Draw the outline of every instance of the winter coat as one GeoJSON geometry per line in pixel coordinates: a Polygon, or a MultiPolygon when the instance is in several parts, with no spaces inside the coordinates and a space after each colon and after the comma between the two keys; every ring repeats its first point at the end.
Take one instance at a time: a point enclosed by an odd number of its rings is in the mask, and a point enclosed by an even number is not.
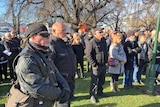
{"type": "Polygon", "coordinates": [[[157,46],[157,51],[155,64],[160,64],[160,43],[158,43],[157,46]]]}
{"type": "Polygon", "coordinates": [[[5,49],[4,45],[0,43],[0,64],[5,63],[8,61],[8,56],[2,52],[6,50],[5,49]]]}
{"type": "Polygon", "coordinates": [[[125,64],[125,69],[129,70],[133,70],[134,64],[135,59],[137,61],[135,62],[138,66],[138,57],[137,56],[139,52],[140,54],[141,50],[139,47],[137,42],[135,40],[134,43],[133,47],[131,43],[129,40],[125,42],[124,45],[124,50],[126,54],[127,60],[127,62],[125,64]],[[135,51],[132,50],[135,49],[135,51]]]}
{"type": "Polygon", "coordinates": [[[113,58],[117,60],[118,60],[118,64],[115,66],[114,67],[110,66],[109,67],[109,71],[108,72],[112,74],[119,74],[124,72],[124,64],[119,63],[122,62],[123,62],[127,60],[126,58],[126,54],[125,53],[122,45],[120,43],[119,45],[111,43],[113,44],[110,45],[109,52],[109,57],[113,58]]]}
{"type": "Polygon", "coordinates": [[[13,39],[11,40],[5,40],[4,43],[5,49],[9,51],[10,53],[11,51],[11,56],[10,54],[9,59],[13,60],[19,53],[21,50],[21,49],[17,42],[13,39]]]}
{"type": "MultiPolygon", "coordinates": [[[[157,50],[156,57],[155,64],[160,64],[160,43],[158,43],[157,46],[157,50]]],[[[149,61],[151,62],[152,61],[153,53],[154,41],[151,46],[153,47],[149,48],[148,53],[149,61]]]]}
{"type": "Polygon", "coordinates": [[[66,40],[66,42],[63,40],[54,36],[53,35],[50,43],[50,47],[49,45],[52,55],[52,59],[54,62],[60,73],[63,75],[67,82],[71,82],[74,81],[74,76],[77,69],[76,59],[76,55],[75,55],[71,46],[66,40]]]}
{"type": "Polygon", "coordinates": [[[99,66],[103,66],[107,63],[107,59],[108,55],[106,43],[105,39],[101,38],[103,39],[99,40],[98,39],[94,37],[88,44],[88,46],[86,50],[86,54],[87,60],[93,67],[99,66]]]}
{"type": "Polygon", "coordinates": [[[76,56],[77,62],[79,62],[83,61],[84,52],[84,48],[82,44],[80,43],[81,44],[76,44],[72,45],[73,50],[76,56]]]}
{"type": "Polygon", "coordinates": [[[61,90],[64,89],[68,90],[69,92],[69,86],[56,68],[54,64],[49,59],[49,53],[46,53],[30,47],[26,46],[19,55],[20,56],[18,59],[16,67],[15,65],[15,70],[20,86],[21,91],[25,93],[30,95],[35,98],[34,101],[34,107],[52,107],[52,104],[57,100],[60,98],[61,90]]]}
{"type": "Polygon", "coordinates": [[[143,65],[141,64],[149,63],[148,52],[149,47],[147,43],[146,42],[142,43],[138,42],[138,46],[140,47],[141,51],[142,52],[138,53],[138,65],[143,65]]]}

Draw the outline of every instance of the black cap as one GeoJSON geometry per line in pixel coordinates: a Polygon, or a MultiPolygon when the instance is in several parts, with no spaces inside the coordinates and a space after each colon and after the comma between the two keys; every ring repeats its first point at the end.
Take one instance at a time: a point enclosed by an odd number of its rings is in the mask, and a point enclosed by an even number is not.
{"type": "Polygon", "coordinates": [[[28,25],[26,31],[26,37],[30,37],[33,36],[33,35],[38,33],[42,31],[48,31],[45,25],[40,23],[35,23],[28,25]]]}

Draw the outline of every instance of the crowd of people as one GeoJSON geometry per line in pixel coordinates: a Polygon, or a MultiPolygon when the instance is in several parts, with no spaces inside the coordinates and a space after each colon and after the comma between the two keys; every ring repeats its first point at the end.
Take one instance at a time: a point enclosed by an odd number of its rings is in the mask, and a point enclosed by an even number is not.
{"type": "MultiPolygon", "coordinates": [[[[112,31],[105,30],[98,27],[93,30],[89,31],[79,31],[72,34],[66,32],[66,27],[62,22],[57,22],[52,25],[51,35],[43,24],[36,23],[27,26],[25,38],[16,35],[14,31],[7,33],[1,38],[0,49],[0,81],[2,84],[4,80],[10,80],[13,84],[17,79],[19,83],[21,91],[27,94],[29,94],[35,98],[35,107],[39,107],[41,105],[46,107],[50,107],[55,101],[56,107],[69,107],[71,99],[75,98],[74,94],[75,84],[75,78],[85,78],[84,59],[85,55],[87,60],[86,68],[86,72],[91,72],[91,77],[89,93],[91,102],[94,103],[98,102],[97,96],[108,97],[103,91],[103,86],[105,83],[106,72],[110,73],[110,87],[112,92],[117,92],[121,90],[118,88],[119,78],[120,74],[123,74],[123,85],[125,89],[132,88],[133,86],[133,82],[136,82],[140,84],[144,84],[141,77],[143,73],[144,75],[148,65],[148,64],[152,59],[152,55],[153,45],[155,38],[155,30],[146,29],[142,31],[139,29],[132,29],[126,32],[112,31]],[[18,55],[19,57],[14,68],[13,64],[18,55]],[[8,74],[7,67],[9,67],[9,77],[8,74]]],[[[158,40],[156,60],[155,64],[156,72],[156,78],[160,71],[160,36],[158,40]]]]}

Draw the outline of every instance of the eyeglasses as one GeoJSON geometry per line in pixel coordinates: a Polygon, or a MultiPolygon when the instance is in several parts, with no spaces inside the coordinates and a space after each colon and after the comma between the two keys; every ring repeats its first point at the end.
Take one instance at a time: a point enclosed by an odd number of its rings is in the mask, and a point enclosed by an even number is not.
{"type": "Polygon", "coordinates": [[[44,31],[40,32],[37,34],[43,37],[48,38],[50,35],[51,34],[47,32],[49,31],[44,31]]]}

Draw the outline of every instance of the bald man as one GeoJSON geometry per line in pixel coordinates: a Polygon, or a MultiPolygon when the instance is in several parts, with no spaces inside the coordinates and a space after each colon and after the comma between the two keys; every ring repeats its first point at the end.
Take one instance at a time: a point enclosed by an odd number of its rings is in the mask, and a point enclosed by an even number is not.
{"type": "MultiPolygon", "coordinates": [[[[64,24],[60,22],[57,22],[52,25],[52,35],[50,43],[50,49],[52,52],[52,58],[55,64],[59,71],[65,79],[67,82],[69,86],[71,91],[70,96],[70,98],[73,98],[74,96],[75,81],[74,79],[75,73],[77,69],[76,64],[76,57],[73,51],[71,46],[68,41],[66,34],[66,28],[64,24]]],[[[70,101],[67,102],[63,104],[61,104],[57,103],[57,107],[70,107],[70,101]]]]}

